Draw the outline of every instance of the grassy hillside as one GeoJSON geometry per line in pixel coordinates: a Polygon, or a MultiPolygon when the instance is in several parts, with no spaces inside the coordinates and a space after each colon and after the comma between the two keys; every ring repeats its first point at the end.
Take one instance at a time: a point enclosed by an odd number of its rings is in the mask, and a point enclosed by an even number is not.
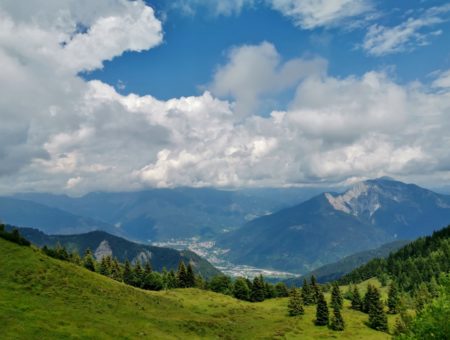
{"type": "Polygon", "coordinates": [[[226,296],[194,289],[175,290],[164,292],[151,292],[139,290],[111,280],[68,263],[48,258],[36,249],[18,246],[0,238],[0,327],[3,339],[20,338],[31,339],[54,338],[89,338],[93,339],[124,338],[132,339],[137,338],[190,338],[260,339],[264,338],[309,339],[331,338],[354,339],[388,339],[389,335],[369,329],[364,323],[367,315],[344,308],[343,315],[347,325],[345,332],[334,332],[326,328],[313,326],[315,307],[306,307],[306,315],[294,319],[287,316],[287,299],[275,299],[255,304],[239,301],[226,296]]]}

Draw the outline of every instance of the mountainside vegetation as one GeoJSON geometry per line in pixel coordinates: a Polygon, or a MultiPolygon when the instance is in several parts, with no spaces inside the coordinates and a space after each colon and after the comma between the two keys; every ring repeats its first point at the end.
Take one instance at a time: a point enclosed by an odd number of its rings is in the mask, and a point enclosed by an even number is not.
{"type": "Polygon", "coordinates": [[[19,228],[20,234],[37,246],[53,248],[60,246],[64,247],[70,253],[75,252],[80,256],[84,256],[87,250],[92,251],[93,256],[100,262],[104,256],[110,256],[122,263],[128,260],[132,263],[139,261],[143,264],[150,260],[153,270],[161,272],[165,269],[168,271],[177,269],[180,262],[191,263],[195,272],[201,275],[205,278],[210,278],[222,273],[203,258],[191,251],[187,250],[180,251],[173,249],[146,245],[132,242],[125,239],[107,233],[102,231],[95,231],[83,234],[71,235],[47,235],[38,230],[29,228],[19,228]]]}
{"type": "Polygon", "coordinates": [[[410,243],[383,259],[381,258],[374,259],[344,276],[338,281],[342,284],[357,283],[372,277],[377,277],[384,281],[388,278],[394,280],[398,285],[400,289],[407,291],[417,291],[423,283],[430,284],[439,277],[440,273],[446,273],[450,272],[450,226],[435,232],[430,236],[420,238],[410,243]]]}
{"type": "MultiPolygon", "coordinates": [[[[360,312],[350,309],[348,301],[343,302],[342,316],[345,321],[345,330],[337,332],[327,327],[314,326],[315,306],[304,306],[304,315],[292,317],[288,315],[288,298],[273,299],[258,303],[245,302],[220,294],[192,288],[153,292],[134,288],[67,262],[50,258],[35,248],[25,247],[0,239],[0,327],[4,338],[50,339],[73,338],[137,338],[148,337],[165,339],[180,338],[220,338],[239,339],[262,338],[291,338],[314,339],[320,338],[365,339],[389,339],[389,334],[371,329],[365,325],[367,316],[360,312]]],[[[325,294],[326,300],[330,301],[330,294],[325,294]]],[[[391,327],[395,319],[389,317],[391,327]]]]}

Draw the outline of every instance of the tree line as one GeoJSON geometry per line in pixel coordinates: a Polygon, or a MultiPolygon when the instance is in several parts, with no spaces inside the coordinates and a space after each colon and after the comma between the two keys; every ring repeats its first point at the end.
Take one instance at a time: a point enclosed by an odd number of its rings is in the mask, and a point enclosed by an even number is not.
{"type": "Polygon", "coordinates": [[[23,246],[30,246],[31,243],[26,239],[21,236],[18,229],[14,228],[9,233],[6,229],[6,227],[4,224],[0,224],[0,238],[10,241],[23,246]]]}
{"type": "Polygon", "coordinates": [[[266,281],[262,275],[254,277],[253,280],[241,277],[234,279],[224,275],[215,276],[210,279],[204,279],[201,275],[195,274],[193,266],[190,262],[186,265],[183,261],[180,261],[177,271],[163,269],[162,272],[153,271],[150,260],[144,263],[137,261],[134,264],[127,260],[121,264],[117,259],[110,256],[105,256],[98,262],[95,258],[91,250],[87,249],[83,257],[80,257],[76,251],[70,252],[64,247],[58,244],[55,248],[51,248],[44,246],[41,250],[48,256],[65,261],[68,261],[92,271],[118,281],[138,288],[157,291],[165,289],[186,288],[196,288],[213,291],[219,293],[232,296],[238,299],[251,302],[260,302],[271,298],[286,297],[290,294],[287,287],[282,281],[274,285],[266,281]]]}

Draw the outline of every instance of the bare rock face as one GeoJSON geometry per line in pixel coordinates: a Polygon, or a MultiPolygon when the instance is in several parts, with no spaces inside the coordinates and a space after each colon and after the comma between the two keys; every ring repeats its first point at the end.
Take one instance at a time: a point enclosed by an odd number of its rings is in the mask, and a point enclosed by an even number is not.
{"type": "Polygon", "coordinates": [[[132,261],[133,264],[135,264],[138,262],[142,263],[140,264],[144,264],[147,262],[151,262],[152,254],[150,251],[146,250],[145,251],[141,251],[132,261]]]}
{"type": "Polygon", "coordinates": [[[109,241],[103,240],[100,244],[95,251],[94,255],[97,261],[101,261],[103,257],[110,256],[112,256],[113,252],[108,242],[109,241]]]}

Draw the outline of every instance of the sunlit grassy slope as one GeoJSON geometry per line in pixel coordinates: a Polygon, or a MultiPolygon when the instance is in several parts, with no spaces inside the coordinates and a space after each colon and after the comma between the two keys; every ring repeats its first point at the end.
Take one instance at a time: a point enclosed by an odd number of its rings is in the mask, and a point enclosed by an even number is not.
{"type": "Polygon", "coordinates": [[[21,247],[0,239],[0,338],[5,339],[102,339],[117,338],[130,339],[139,338],[162,339],[195,339],[199,338],[250,339],[388,339],[389,335],[369,329],[364,323],[367,319],[367,315],[344,308],[343,314],[346,324],[345,332],[334,332],[325,327],[316,327],[313,323],[315,307],[306,307],[306,313],[303,317],[289,318],[286,309],[287,299],[277,299],[255,304],[238,301],[230,297],[194,289],[175,290],[166,292],[147,292],[127,286],[70,264],[46,257],[36,249],[21,247]]]}

